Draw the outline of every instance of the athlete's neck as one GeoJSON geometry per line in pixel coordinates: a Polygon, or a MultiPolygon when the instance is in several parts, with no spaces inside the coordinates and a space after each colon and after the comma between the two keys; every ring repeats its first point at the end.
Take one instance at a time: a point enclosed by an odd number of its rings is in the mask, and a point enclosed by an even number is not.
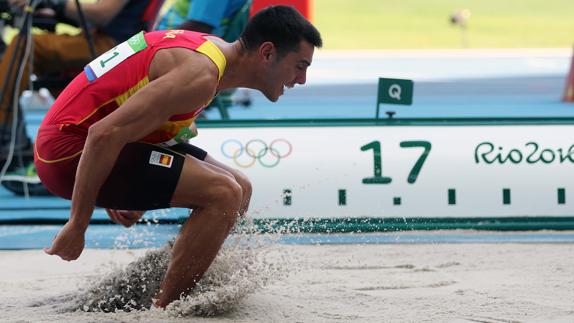
{"type": "Polygon", "coordinates": [[[218,91],[230,88],[244,87],[249,88],[255,88],[256,72],[255,68],[257,64],[255,55],[249,53],[243,46],[239,40],[232,43],[218,43],[219,46],[226,58],[227,64],[223,76],[219,82],[218,91]]]}

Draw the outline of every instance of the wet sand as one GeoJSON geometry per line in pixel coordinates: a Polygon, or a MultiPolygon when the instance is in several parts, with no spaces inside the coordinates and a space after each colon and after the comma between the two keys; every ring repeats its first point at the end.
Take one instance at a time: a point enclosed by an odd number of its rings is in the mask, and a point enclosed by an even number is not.
{"type": "Polygon", "coordinates": [[[144,307],[169,257],[167,250],[108,250],[86,249],[79,260],[70,263],[45,255],[40,250],[0,251],[0,322],[83,322],[122,321],[173,322],[182,321],[205,322],[574,322],[574,244],[403,244],[337,245],[292,245],[268,244],[255,246],[241,243],[227,245],[204,279],[203,284],[191,297],[173,304],[166,310],[142,310],[102,312],[115,306],[144,307]]]}

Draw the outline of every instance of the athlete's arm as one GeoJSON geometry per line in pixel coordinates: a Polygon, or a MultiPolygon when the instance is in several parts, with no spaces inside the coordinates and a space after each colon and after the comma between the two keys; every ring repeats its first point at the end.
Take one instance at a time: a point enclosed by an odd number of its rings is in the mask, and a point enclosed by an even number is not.
{"type": "Polygon", "coordinates": [[[119,153],[125,144],[136,141],[155,130],[173,115],[190,112],[205,105],[215,93],[217,82],[217,68],[203,55],[179,48],[166,50],[161,55],[157,54],[150,68],[151,82],[131,97],[118,109],[89,128],[87,139],[79,163],[73,192],[70,219],[53,243],[52,248],[45,250],[49,254],[56,254],[65,260],[73,260],[78,258],[83,248],[83,237],[89,223],[100,188],[111,171],[119,153]],[[187,59],[181,59],[183,54],[187,59]]]}

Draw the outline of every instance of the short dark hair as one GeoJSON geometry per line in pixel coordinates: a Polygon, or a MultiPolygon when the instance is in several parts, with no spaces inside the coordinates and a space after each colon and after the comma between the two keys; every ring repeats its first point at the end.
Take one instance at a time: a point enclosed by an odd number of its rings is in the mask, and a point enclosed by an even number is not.
{"type": "Polygon", "coordinates": [[[289,6],[279,6],[270,6],[260,11],[251,18],[240,37],[240,40],[245,48],[249,51],[257,48],[263,43],[268,41],[273,43],[276,47],[280,57],[285,55],[291,51],[298,51],[301,40],[305,40],[312,45],[319,48],[323,45],[320,33],[312,24],[295,9],[289,6]]]}

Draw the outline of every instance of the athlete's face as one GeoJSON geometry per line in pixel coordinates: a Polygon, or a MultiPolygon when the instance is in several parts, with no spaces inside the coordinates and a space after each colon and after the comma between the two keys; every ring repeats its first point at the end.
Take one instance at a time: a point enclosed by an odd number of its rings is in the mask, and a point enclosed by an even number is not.
{"type": "Polygon", "coordinates": [[[314,46],[303,40],[300,42],[298,51],[292,51],[281,57],[278,56],[275,47],[271,44],[267,51],[262,52],[266,68],[264,83],[262,89],[263,94],[271,101],[274,102],[278,100],[279,96],[283,95],[286,89],[294,87],[297,84],[305,84],[307,69],[311,64],[314,51],[314,46]]]}

